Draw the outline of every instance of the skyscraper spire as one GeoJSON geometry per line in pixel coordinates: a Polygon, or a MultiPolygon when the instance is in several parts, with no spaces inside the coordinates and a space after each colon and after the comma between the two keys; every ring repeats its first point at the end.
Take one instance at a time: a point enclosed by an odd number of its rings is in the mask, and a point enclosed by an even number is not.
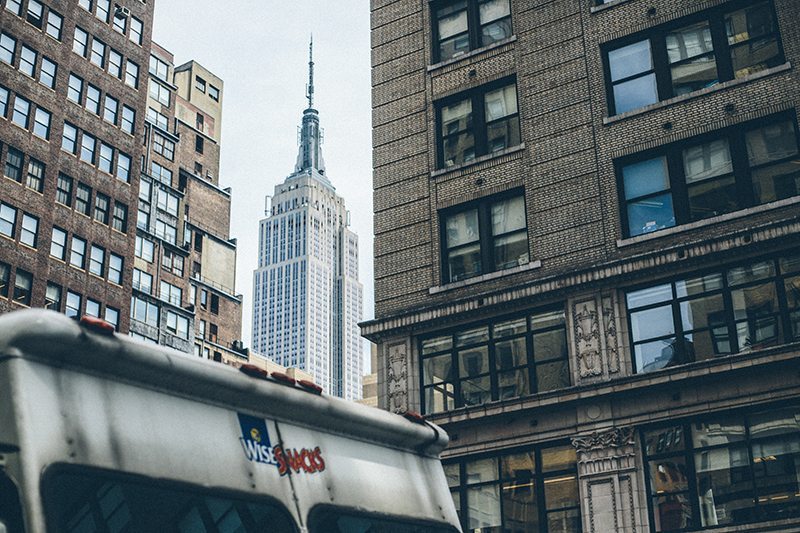
{"type": "Polygon", "coordinates": [[[301,126],[299,151],[295,168],[295,173],[302,173],[315,170],[323,176],[325,172],[324,162],[321,151],[321,136],[318,111],[313,107],[314,87],[313,35],[312,34],[309,46],[309,78],[307,89],[308,108],[304,112],[301,126]]]}
{"type": "Polygon", "coordinates": [[[309,47],[309,82],[307,88],[307,98],[309,102],[309,109],[313,109],[314,85],[314,73],[313,50],[313,34],[311,34],[310,42],[309,47]]]}

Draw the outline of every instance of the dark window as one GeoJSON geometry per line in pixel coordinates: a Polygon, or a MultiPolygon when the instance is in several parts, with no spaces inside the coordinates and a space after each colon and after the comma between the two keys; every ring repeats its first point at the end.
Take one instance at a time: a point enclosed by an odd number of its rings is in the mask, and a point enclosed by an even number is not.
{"type": "Polygon", "coordinates": [[[479,202],[444,211],[440,214],[442,237],[442,278],[445,283],[478,276],[484,273],[510,268],[528,263],[529,257],[524,198],[519,191],[511,195],[483,199],[479,202]]]}
{"type": "Polygon", "coordinates": [[[209,91],[208,93],[211,98],[216,101],[219,101],[219,95],[220,97],[219,89],[213,85],[209,85],[209,91]]]}
{"type": "Polygon", "coordinates": [[[455,332],[423,339],[420,344],[422,376],[422,403],[425,413],[442,412],[465,406],[480,405],[491,401],[509,399],[569,386],[570,382],[564,310],[551,310],[459,330],[455,332]]]}
{"type": "Polygon", "coordinates": [[[62,308],[63,288],[59,285],[49,282],[48,281],[46,289],[45,304],[45,309],[53,310],[59,312],[60,312],[62,308]]]}
{"type": "Polygon", "coordinates": [[[499,152],[521,144],[520,121],[518,112],[516,83],[512,80],[504,80],[436,103],[437,121],[438,159],[440,168],[467,163],[480,156],[499,152]]]}
{"type": "Polygon", "coordinates": [[[37,0],[28,0],[28,4],[26,18],[27,21],[38,28],[42,28],[43,18],[43,7],[42,3],[37,0]]]}
{"type": "Polygon", "coordinates": [[[22,182],[22,173],[24,153],[10,146],[8,148],[4,172],[6,176],[18,182],[22,182]]]}
{"type": "Polygon", "coordinates": [[[455,462],[444,462],[443,467],[464,531],[492,531],[525,532],[545,531],[563,533],[580,533],[581,527],[580,502],[577,473],[576,452],[573,446],[566,444],[557,446],[518,449],[499,456],[468,457],[455,462]]]}
{"type": "Polygon", "coordinates": [[[206,84],[205,80],[198,76],[196,76],[195,79],[195,87],[200,91],[204,93],[206,92],[206,84]]]}
{"type": "Polygon", "coordinates": [[[740,413],[715,415],[672,426],[642,430],[645,457],[647,482],[653,529],[658,532],[669,531],[706,530],[715,527],[791,518],[800,516],[800,440],[800,408],[778,406],[768,411],[744,415],[740,413]]]}
{"type": "Polygon", "coordinates": [[[740,1],[727,4],[647,31],[646,35],[641,34],[615,42],[605,48],[609,110],[610,114],[619,114],[660,101],[715,85],[721,82],[743,77],[782,64],[784,59],[772,2],[768,1],[753,3],[740,1]]]}
{"type": "Polygon", "coordinates": [[[90,213],[92,188],[82,183],[78,183],[75,201],[75,210],[80,213],[89,216],[90,213]]]}
{"type": "Polygon", "coordinates": [[[128,212],[127,205],[119,202],[115,202],[114,207],[112,223],[112,228],[123,233],[127,233],[127,226],[128,212]]]}
{"type": "Polygon", "coordinates": [[[209,340],[212,342],[218,342],[218,326],[215,324],[210,324],[209,330],[210,332],[209,336],[209,340]]]}
{"type": "Polygon", "coordinates": [[[719,272],[712,272],[630,291],[626,294],[635,369],[639,373],[730,354],[748,352],[800,339],[800,254],[745,264],[719,272]]]}
{"type": "Polygon", "coordinates": [[[194,247],[195,251],[200,252],[202,252],[203,248],[203,234],[197,231],[195,233],[194,243],[194,247]]]}
{"type": "Polygon", "coordinates": [[[7,263],[0,262],[0,296],[4,297],[8,297],[9,293],[9,285],[11,268],[7,263]]]}
{"type": "Polygon", "coordinates": [[[67,206],[72,206],[72,197],[73,179],[63,173],[59,173],[57,184],[57,188],[56,201],[67,206]]]}
{"type": "Polygon", "coordinates": [[[628,236],[634,236],[795,196],[800,195],[800,172],[797,168],[798,152],[797,128],[792,116],[787,114],[685,141],[617,162],[620,186],[624,232],[628,236]]]}
{"type": "Polygon", "coordinates": [[[432,3],[432,12],[434,40],[434,61],[442,61],[459,56],[471,50],[483,47],[508,38],[512,35],[511,8],[510,0],[451,0],[432,3]]]}
{"type": "Polygon", "coordinates": [[[26,180],[26,186],[29,188],[41,193],[43,190],[43,185],[45,173],[45,164],[33,158],[29,158],[27,175],[26,180]]]}
{"type": "Polygon", "coordinates": [[[0,85],[0,118],[6,118],[8,111],[8,106],[10,97],[10,93],[8,89],[0,85]]]}
{"type": "Polygon", "coordinates": [[[219,314],[219,296],[215,294],[211,294],[211,300],[210,311],[214,314],[219,314]]]}
{"type": "Polygon", "coordinates": [[[204,140],[202,136],[196,134],[195,151],[202,154],[204,150],[204,140]]]}
{"type": "Polygon", "coordinates": [[[97,221],[103,224],[108,224],[109,220],[110,198],[106,195],[98,192],[95,197],[94,218],[97,221]]]}
{"type": "Polygon", "coordinates": [[[26,306],[30,306],[32,289],[33,277],[31,273],[18,268],[16,271],[13,300],[18,303],[26,306]]]}

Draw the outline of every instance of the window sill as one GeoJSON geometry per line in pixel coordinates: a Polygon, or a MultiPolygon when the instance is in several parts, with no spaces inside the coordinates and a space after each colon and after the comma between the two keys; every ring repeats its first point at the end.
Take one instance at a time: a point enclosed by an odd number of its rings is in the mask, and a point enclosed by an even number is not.
{"type": "Polygon", "coordinates": [[[610,8],[612,8],[621,4],[628,2],[630,0],[611,0],[613,1],[600,5],[592,6],[590,10],[591,14],[593,14],[604,11],[610,8]]]}
{"type": "MultiPolygon", "coordinates": [[[[516,35],[512,35],[512,36],[487,46],[472,50],[466,53],[428,66],[426,71],[430,73],[445,67],[451,65],[473,58],[482,54],[496,49],[516,41],[517,39],[516,35]]],[[[620,1],[627,1],[625,0],[617,0],[620,1]]]]}
{"type": "Polygon", "coordinates": [[[460,171],[475,165],[508,155],[523,151],[526,147],[524,142],[516,146],[500,151],[478,157],[472,161],[435,170],[430,173],[430,178],[436,178],[440,176],[455,172],[460,171]]]}
{"type": "Polygon", "coordinates": [[[660,230],[651,233],[623,239],[617,240],[616,245],[619,248],[633,245],[676,234],[717,224],[784,207],[793,205],[800,204],[800,196],[780,200],[741,210],[694,222],[660,230]]]}
{"type": "Polygon", "coordinates": [[[428,292],[432,295],[437,294],[456,289],[503,277],[530,270],[536,269],[541,267],[541,261],[537,260],[523,265],[485,274],[483,275],[443,285],[430,288],[428,292]]]}
{"type": "Polygon", "coordinates": [[[629,118],[641,115],[656,110],[665,108],[675,104],[687,101],[703,96],[747,83],[782,72],[789,71],[792,67],[790,62],[785,63],[750,75],[742,78],[731,80],[703,89],[648,105],[631,111],[603,118],[603,125],[610,125],[629,118]]]}

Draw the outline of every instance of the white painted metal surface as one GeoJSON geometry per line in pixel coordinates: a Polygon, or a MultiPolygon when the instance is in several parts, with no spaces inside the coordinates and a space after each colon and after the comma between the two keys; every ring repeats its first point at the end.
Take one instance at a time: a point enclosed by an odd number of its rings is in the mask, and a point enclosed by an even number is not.
{"type": "Polygon", "coordinates": [[[459,526],[438,456],[448,441],[443,431],[430,424],[418,424],[392,414],[274,382],[246,376],[237,370],[127,338],[92,332],[59,314],[33,310],[0,316],[0,449],[19,448],[18,452],[4,454],[6,474],[20,487],[28,532],[47,531],[40,487],[43,476],[56,465],[82,465],[249,495],[271,495],[285,507],[303,531],[315,506],[325,504],[367,512],[459,526]],[[289,473],[280,471],[288,456],[299,458],[289,473]]]}

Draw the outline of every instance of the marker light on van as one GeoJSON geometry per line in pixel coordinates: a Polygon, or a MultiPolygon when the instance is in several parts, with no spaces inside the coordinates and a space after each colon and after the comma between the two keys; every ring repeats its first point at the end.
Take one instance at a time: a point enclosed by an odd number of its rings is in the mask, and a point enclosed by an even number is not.
{"type": "Polygon", "coordinates": [[[262,379],[266,379],[269,377],[269,373],[261,368],[255,365],[251,364],[244,364],[238,369],[243,373],[249,376],[262,379]]]}
{"type": "Polygon", "coordinates": [[[273,379],[280,382],[291,386],[295,386],[296,380],[285,373],[275,371],[270,374],[273,379]]]}
{"type": "Polygon", "coordinates": [[[115,327],[110,323],[99,318],[87,315],[84,315],[80,320],[80,324],[90,330],[105,335],[113,335],[115,331],[115,327]]]}
{"type": "Polygon", "coordinates": [[[317,384],[305,379],[300,379],[302,380],[297,380],[297,384],[302,388],[310,392],[320,395],[322,394],[323,388],[317,384]]]}

